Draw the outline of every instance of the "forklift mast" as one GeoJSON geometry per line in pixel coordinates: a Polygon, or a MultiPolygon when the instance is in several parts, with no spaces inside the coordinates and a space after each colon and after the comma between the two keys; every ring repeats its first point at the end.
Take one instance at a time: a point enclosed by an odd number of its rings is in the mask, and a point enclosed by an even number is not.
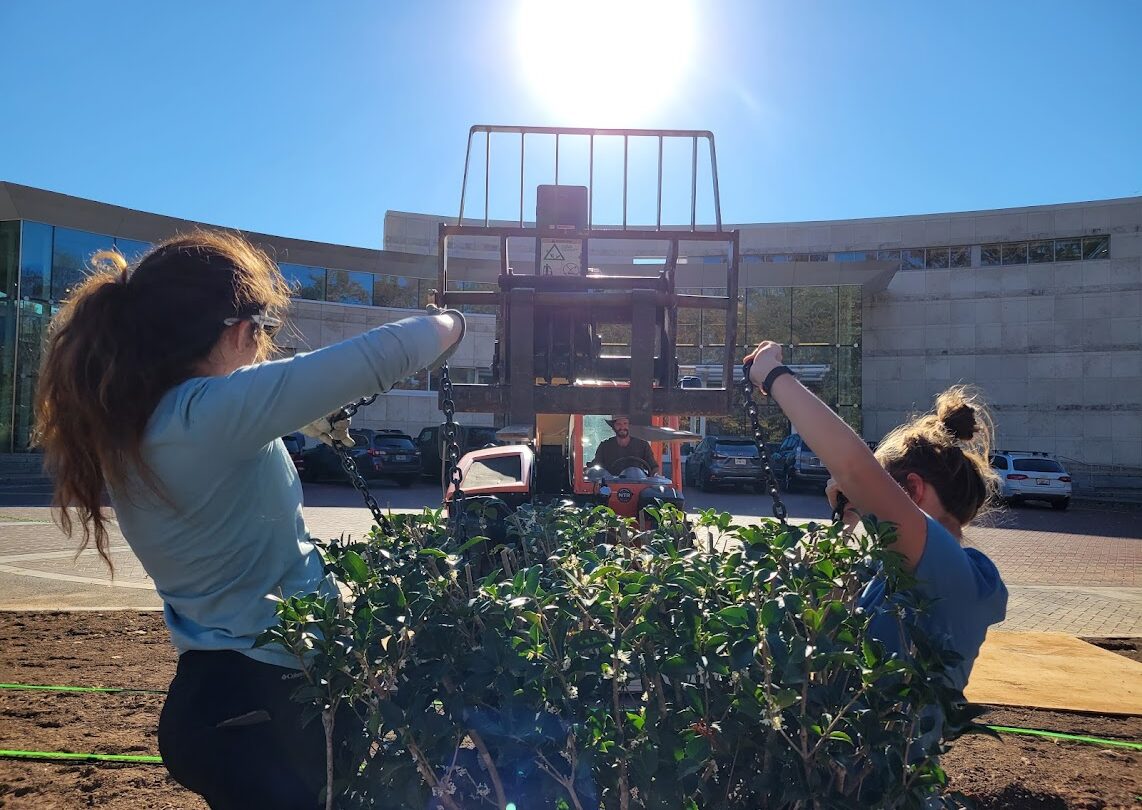
{"type": "MultiPolygon", "coordinates": [[[[710,131],[563,128],[477,125],[470,128],[458,223],[439,225],[437,305],[452,307],[472,305],[496,309],[496,351],[491,384],[453,384],[456,411],[502,414],[508,424],[531,424],[537,413],[629,413],[633,424],[649,425],[652,416],[725,414],[731,408],[737,327],[739,231],[722,229],[714,137],[710,131]],[[726,330],[721,387],[680,387],[677,361],[678,311],[682,308],[723,310],[726,330]],[[657,220],[654,226],[628,226],[629,145],[632,139],[657,141],[657,220]],[[494,237],[498,243],[497,290],[462,290],[448,272],[452,240],[463,237],[494,237]],[[492,221],[488,211],[492,138],[519,140],[519,222],[492,221]],[[623,153],[622,224],[601,226],[593,220],[596,142],[621,141],[623,153]],[[690,141],[690,227],[662,226],[664,143],[690,141]],[[679,294],[675,282],[682,244],[705,243],[719,247],[725,272],[724,295],[679,294]],[[640,275],[620,267],[591,267],[589,254],[592,244],[613,241],[664,246],[665,261],[656,275],[640,275]],[[535,223],[525,222],[523,177],[527,144],[540,139],[554,140],[555,184],[537,187],[535,223]],[[588,139],[588,185],[559,185],[560,138],[588,139]],[[484,147],[484,222],[464,220],[473,147],[482,139],[484,147]],[[714,227],[697,225],[699,143],[708,148],[715,220],[714,227]],[[618,323],[630,327],[630,356],[604,355],[600,327],[618,323]],[[534,256],[509,257],[509,240],[534,240],[534,256]],[[518,272],[512,262],[530,264],[530,272],[518,272]]],[[[704,265],[702,272],[715,272],[715,265],[704,265]]]]}

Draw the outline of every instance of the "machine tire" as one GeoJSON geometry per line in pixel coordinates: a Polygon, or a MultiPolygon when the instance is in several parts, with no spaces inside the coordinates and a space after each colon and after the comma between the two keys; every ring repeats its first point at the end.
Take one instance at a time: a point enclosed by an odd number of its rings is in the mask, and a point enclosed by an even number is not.
{"type": "Polygon", "coordinates": [[[708,471],[706,472],[699,472],[699,488],[704,492],[713,492],[715,488],[714,484],[710,478],[708,471]]]}
{"type": "Polygon", "coordinates": [[[409,488],[419,476],[414,474],[399,477],[396,480],[398,484],[401,488],[409,488]]]}
{"type": "Polygon", "coordinates": [[[1054,510],[1065,511],[1069,506],[1070,498],[1065,498],[1052,501],[1051,505],[1054,510]]]}

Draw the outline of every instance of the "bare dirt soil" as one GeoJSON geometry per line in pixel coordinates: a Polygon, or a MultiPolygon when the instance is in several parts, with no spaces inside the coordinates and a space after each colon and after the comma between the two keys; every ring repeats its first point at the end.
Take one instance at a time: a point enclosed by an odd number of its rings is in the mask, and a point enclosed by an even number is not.
{"type": "MultiPolygon", "coordinates": [[[[953,787],[970,796],[982,810],[1139,808],[1142,801],[1142,752],[1004,733],[1001,740],[976,735],[958,741],[944,760],[953,787]]],[[[173,674],[176,659],[159,612],[0,613],[0,683],[116,687],[143,690],[164,690],[173,674]]],[[[164,695],[144,692],[84,693],[0,689],[0,749],[146,755],[157,755],[156,726],[164,695]]],[[[0,757],[0,808],[155,808],[161,810],[206,810],[206,804],[169,779],[161,765],[37,761],[0,757]]],[[[1136,742],[1142,740],[1142,718],[992,707],[984,719],[988,724],[1036,729],[1136,742]]],[[[1097,644],[1138,660],[1139,639],[1098,639],[1097,644]]]]}

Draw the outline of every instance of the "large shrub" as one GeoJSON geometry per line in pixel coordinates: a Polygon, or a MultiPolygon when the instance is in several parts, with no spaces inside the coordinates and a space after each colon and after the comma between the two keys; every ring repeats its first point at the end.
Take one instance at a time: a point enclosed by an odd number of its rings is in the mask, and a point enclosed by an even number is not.
{"type": "Polygon", "coordinates": [[[942,793],[946,778],[936,760],[935,715],[945,714],[944,739],[973,727],[960,695],[945,685],[940,673],[957,659],[911,622],[918,606],[891,545],[891,528],[868,521],[863,537],[844,537],[834,526],[785,527],[775,521],[733,527],[729,515],[707,512],[689,527],[678,512],[664,511],[654,532],[638,534],[606,508],[580,509],[524,509],[510,518],[506,541],[493,548],[479,537],[456,547],[440,512],[393,516],[393,535],[375,533],[361,542],[331,541],[325,549],[329,569],[343,585],[342,601],[314,595],[289,598],[280,605],[280,624],[262,639],[283,644],[305,660],[309,685],[297,693],[336,735],[364,727],[346,741],[334,784],[337,806],[391,808],[640,808],[920,807],[942,793]],[[891,658],[868,633],[871,616],[857,607],[862,586],[873,576],[885,576],[891,604],[911,642],[911,656],[891,658]]]}

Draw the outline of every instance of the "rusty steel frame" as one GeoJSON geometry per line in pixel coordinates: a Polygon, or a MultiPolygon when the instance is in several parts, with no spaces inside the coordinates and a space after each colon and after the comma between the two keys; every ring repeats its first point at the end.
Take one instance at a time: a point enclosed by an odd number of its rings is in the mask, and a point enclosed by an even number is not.
{"type": "MultiPolygon", "coordinates": [[[[458,224],[441,223],[439,232],[437,305],[494,305],[498,307],[497,332],[500,348],[498,375],[491,385],[453,384],[453,397],[458,411],[502,413],[510,423],[529,423],[537,413],[627,413],[640,425],[655,415],[719,415],[727,413],[732,403],[740,250],[740,233],[722,226],[713,134],[702,130],[646,130],[495,126],[478,125],[470,128],[458,224]],[[535,308],[608,313],[606,322],[631,323],[630,385],[536,384],[535,308]],[[528,135],[555,136],[557,185],[560,136],[586,136],[590,139],[587,229],[527,227],[524,217],[524,184],[525,140],[528,135]],[[666,262],[657,276],[547,276],[514,273],[509,263],[508,240],[516,237],[581,242],[585,273],[589,240],[617,240],[667,243],[666,262]],[[726,334],[721,388],[680,389],[676,377],[677,310],[681,308],[717,309],[725,312],[726,334]],[[462,236],[495,237],[499,245],[499,291],[450,291],[448,287],[448,240],[462,236]],[[518,225],[492,225],[488,214],[492,134],[514,134],[520,137],[520,201],[518,225]],[[628,224],[627,197],[629,169],[625,154],[631,137],[658,138],[658,200],[656,226],[632,227],[628,224]],[[594,142],[596,137],[622,137],[624,147],[622,228],[594,228],[594,142]],[[684,295],[676,292],[675,275],[681,242],[711,242],[725,244],[728,254],[725,296],[684,295]],[[661,228],[663,141],[669,138],[691,139],[691,229],[661,228]],[[473,140],[479,133],[486,134],[484,226],[463,224],[473,140]],[[697,230],[696,216],[698,140],[709,142],[716,230],[697,230]],[[655,387],[655,344],[660,334],[666,371],[659,370],[659,387],[655,387]]],[[[575,343],[572,329],[570,351],[574,365],[575,343]]],[[[549,344],[547,356],[550,370],[552,352],[549,344]]]]}

